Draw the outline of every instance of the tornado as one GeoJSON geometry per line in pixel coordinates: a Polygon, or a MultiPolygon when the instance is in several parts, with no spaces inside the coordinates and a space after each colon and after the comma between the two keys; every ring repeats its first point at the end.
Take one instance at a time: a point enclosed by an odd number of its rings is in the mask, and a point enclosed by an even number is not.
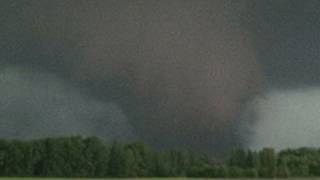
{"type": "Polygon", "coordinates": [[[207,152],[220,152],[230,147],[241,146],[244,142],[237,130],[241,122],[239,116],[250,100],[261,92],[263,77],[257,60],[251,34],[242,21],[249,15],[250,2],[245,1],[241,2],[230,0],[168,1],[143,0],[135,1],[94,0],[42,1],[30,0],[26,1],[10,0],[1,3],[0,58],[1,67],[19,67],[56,75],[83,94],[99,101],[116,103],[122,111],[141,139],[156,147],[175,147],[207,152]]]}

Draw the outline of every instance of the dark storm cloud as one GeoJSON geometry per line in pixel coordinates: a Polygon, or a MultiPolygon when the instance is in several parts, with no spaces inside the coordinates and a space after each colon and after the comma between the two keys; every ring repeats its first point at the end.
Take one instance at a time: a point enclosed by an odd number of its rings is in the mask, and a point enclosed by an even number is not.
{"type": "MultiPolygon", "coordinates": [[[[161,146],[180,144],[187,147],[210,150],[213,148],[223,150],[228,147],[245,143],[243,136],[249,125],[247,118],[241,116],[249,101],[264,90],[262,84],[265,78],[270,86],[289,87],[319,84],[319,40],[318,1],[240,1],[231,0],[201,1],[112,1],[37,1],[29,0],[21,1],[9,0],[0,2],[0,34],[0,64],[3,72],[8,68],[17,67],[35,72],[28,77],[52,74],[74,89],[70,94],[59,89],[43,90],[42,83],[54,80],[50,77],[43,79],[16,81],[16,86],[29,87],[32,95],[17,91],[14,96],[22,95],[23,103],[18,102],[7,108],[2,110],[4,119],[8,119],[13,114],[17,114],[17,119],[31,119],[37,115],[51,121],[61,106],[56,104],[43,109],[39,108],[39,104],[46,102],[55,94],[67,95],[73,98],[63,102],[74,108],[75,117],[65,112],[70,121],[62,123],[78,124],[74,127],[82,126],[83,117],[99,116],[116,111],[105,104],[110,101],[118,104],[127,116],[130,122],[148,141],[161,146]],[[37,97],[37,93],[41,98],[27,105],[28,96],[37,97]],[[83,96],[89,98],[89,107],[85,106],[83,96]],[[263,69],[265,77],[259,71],[263,69]],[[26,105],[29,109],[23,110],[26,105]],[[37,112],[39,110],[47,113],[37,112]]],[[[104,123],[94,117],[89,127],[97,127],[104,123]]],[[[3,84],[8,89],[3,93],[7,93],[14,87],[3,84]]],[[[45,125],[35,123],[34,128],[45,125]]],[[[20,122],[7,120],[8,123],[20,122]]],[[[251,116],[245,111],[245,117],[251,116]]],[[[2,99],[7,100],[4,94],[2,99]]]]}
{"type": "MultiPolygon", "coordinates": [[[[250,36],[241,25],[241,16],[246,17],[246,3],[219,0],[213,1],[110,1],[31,1],[11,1],[1,2],[1,53],[0,61],[3,68],[17,66],[46,74],[54,73],[80,92],[84,92],[91,97],[106,102],[111,101],[118,104],[141,136],[151,143],[162,147],[169,146],[180,146],[201,150],[211,151],[212,148],[223,150],[227,147],[242,143],[238,135],[234,133],[238,123],[236,120],[247,101],[260,91],[261,76],[255,59],[250,36]]],[[[40,79],[29,84],[30,87],[44,81],[40,79]]],[[[37,111],[37,107],[30,106],[29,111],[37,111]]],[[[93,119],[92,126],[100,126],[93,119]]],[[[36,94],[38,90],[31,88],[36,94]]],[[[60,109],[54,105],[53,109],[60,109]]]]}
{"type": "Polygon", "coordinates": [[[262,1],[257,4],[256,26],[257,36],[256,40],[257,46],[258,59],[261,63],[268,81],[271,86],[275,86],[279,88],[292,88],[302,86],[312,86],[320,84],[320,18],[320,2],[316,0],[308,0],[304,1],[294,0],[287,0],[278,2],[272,1],[262,1]]]}

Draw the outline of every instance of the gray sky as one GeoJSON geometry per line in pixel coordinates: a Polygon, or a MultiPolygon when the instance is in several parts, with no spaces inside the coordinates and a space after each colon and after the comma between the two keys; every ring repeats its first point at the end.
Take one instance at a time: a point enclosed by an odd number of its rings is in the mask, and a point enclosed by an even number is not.
{"type": "Polygon", "coordinates": [[[275,86],[279,88],[292,88],[300,86],[316,86],[320,84],[320,55],[319,51],[320,47],[320,21],[319,17],[320,13],[320,2],[316,0],[312,0],[302,1],[295,0],[291,1],[284,1],[281,3],[272,3],[275,1],[261,1],[259,13],[257,15],[257,31],[258,36],[257,40],[258,56],[258,60],[260,61],[266,77],[270,86],[275,86]]]}

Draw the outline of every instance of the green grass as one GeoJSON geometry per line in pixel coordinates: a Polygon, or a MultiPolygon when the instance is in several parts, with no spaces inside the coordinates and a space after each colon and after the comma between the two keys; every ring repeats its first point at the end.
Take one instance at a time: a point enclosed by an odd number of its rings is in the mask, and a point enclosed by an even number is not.
{"type": "MultiPolygon", "coordinates": [[[[127,180],[131,179],[138,180],[149,180],[147,179],[156,180],[190,180],[194,180],[192,179],[198,180],[202,180],[200,179],[206,180],[211,178],[0,178],[0,180],[43,180],[41,179],[48,180],[120,180],[122,179],[127,180]]],[[[235,180],[233,179],[224,179],[219,178],[215,179],[213,180],[235,180]]],[[[247,180],[245,179],[240,179],[239,177],[239,180],[247,180]]],[[[252,179],[247,179],[250,180],[254,180],[252,179]]],[[[211,179],[213,179],[212,177],[211,179]]],[[[278,178],[277,180],[279,180],[278,178]]],[[[299,180],[298,178],[297,180],[299,180]]]]}
{"type": "MultiPolygon", "coordinates": [[[[120,180],[124,178],[121,178],[117,179],[113,178],[0,178],[0,180],[42,180],[40,179],[49,180],[120,180]]],[[[141,179],[145,180],[149,179],[156,180],[184,180],[187,178],[127,178],[130,179],[134,179],[138,180],[141,179]]],[[[126,180],[128,179],[123,179],[126,180]]]]}
{"type": "MultiPolygon", "coordinates": [[[[127,179],[125,178],[40,178],[19,178],[12,177],[8,178],[6,177],[4,178],[0,178],[0,180],[38,180],[42,179],[49,180],[61,180],[65,179],[80,180],[89,180],[93,179],[102,180],[116,180],[127,179]]],[[[129,179],[134,179],[138,180],[141,179],[146,180],[150,179],[155,180],[179,180],[190,179],[194,179],[192,178],[126,178],[129,179]]],[[[200,179],[202,178],[198,178],[196,179],[200,179]]],[[[205,179],[204,177],[203,179],[205,179]]]]}
{"type": "MultiPolygon", "coordinates": [[[[224,178],[19,178],[11,177],[9,178],[0,178],[0,180],[38,180],[42,179],[47,180],[61,180],[65,179],[70,180],[90,180],[94,179],[101,180],[114,180],[129,179],[133,179],[140,180],[138,179],[146,180],[150,179],[155,180],[186,180],[184,179],[193,180],[191,179],[199,180],[203,179],[204,180],[208,179],[221,180],[237,180],[235,179],[242,180],[268,180],[268,178],[255,178],[257,179],[251,178],[236,178],[232,179],[224,178]]],[[[320,178],[292,178],[295,180],[302,180],[306,179],[313,180],[320,180],[320,178]]],[[[289,178],[283,179],[279,178],[276,179],[279,180],[287,180],[291,178],[289,178]]],[[[271,178],[270,180],[272,180],[271,178]]]]}
{"type": "MultiPolygon", "coordinates": [[[[49,180],[90,180],[94,179],[101,180],[116,180],[127,179],[125,178],[19,178],[11,177],[9,178],[0,178],[0,180],[42,180],[40,179],[49,180]]],[[[150,179],[155,180],[176,180],[195,179],[193,178],[126,178],[129,179],[133,179],[140,180],[138,179],[146,180],[150,179]]],[[[200,180],[202,178],[196,178],[200,180]]],[[[205,179],[204,177],[203,179],[205,179]]]]}
{"type": "MultiPolygon", "coordinates": [[[[195,179],[199,180],[204,179],[209,179],[207,178],[117,178],[119,179],[115,178],[0,178],[0,180],[42,180],[40,179],[49,180],[119,180],[123,179],[125,180],[129,179],[142,180],[146,180],[150,179],[155,180],[176,180],[195,179]]],[[[214,180],[218,180],[220,179],[216,179],[214,180]]]]}

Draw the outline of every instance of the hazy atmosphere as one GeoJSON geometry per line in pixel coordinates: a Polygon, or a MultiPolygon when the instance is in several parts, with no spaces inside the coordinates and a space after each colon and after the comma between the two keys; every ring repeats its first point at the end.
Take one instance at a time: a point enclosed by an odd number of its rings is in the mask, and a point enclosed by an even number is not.
{"type": "Polygon", "coordinates": [[[176,1],[165,0],[117,1],[113,0],[101,1],[70,0],[66,1],[7,0],[0,3],[0,138],[29,138],[68,135],[95,135],[107,140],[130,141],[140,139],[155,147],[182,147],[205,152],[219,152],[238,146],[259,149],[266,146],[278,149],[306,146],[320,146],[320,1],[314,0],[249,1],[223,0],[176,1]]]}

